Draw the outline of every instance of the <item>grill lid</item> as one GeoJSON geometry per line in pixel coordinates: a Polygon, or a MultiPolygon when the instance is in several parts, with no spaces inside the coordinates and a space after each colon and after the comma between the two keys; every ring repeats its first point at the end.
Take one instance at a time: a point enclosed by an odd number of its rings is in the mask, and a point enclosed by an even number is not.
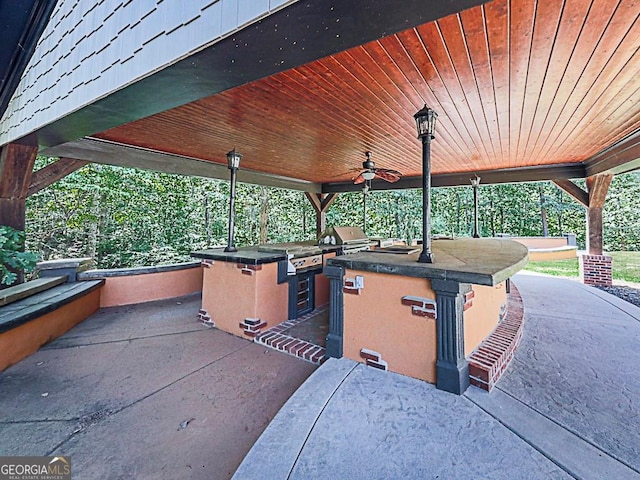
{"type": "Polygon", "coordinates": [[[340,245],[350,245],[367,243],[369,239],[360,227],[350,226],[337,226],[335,227],[330,227],[325,230],[320,237],[320,243],[340,245]],[[329,241],[326,240],[328,237],[329,241]]]}

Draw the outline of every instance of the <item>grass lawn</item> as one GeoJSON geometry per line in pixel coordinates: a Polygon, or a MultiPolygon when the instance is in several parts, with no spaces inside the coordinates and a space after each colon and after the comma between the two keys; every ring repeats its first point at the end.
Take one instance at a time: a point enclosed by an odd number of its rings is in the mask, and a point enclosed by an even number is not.
{"type": "MultiPolygon", "coordinates": [[[[608,252],[613,258],[613,278],[616,279],[640,283],[640,252],[608,252]]],[[[562,260],[529,262],[525,269],[530,271],[547,274],[555,276],[574,277],[579,277],[579,267],[578,258],[562,260]]]]}

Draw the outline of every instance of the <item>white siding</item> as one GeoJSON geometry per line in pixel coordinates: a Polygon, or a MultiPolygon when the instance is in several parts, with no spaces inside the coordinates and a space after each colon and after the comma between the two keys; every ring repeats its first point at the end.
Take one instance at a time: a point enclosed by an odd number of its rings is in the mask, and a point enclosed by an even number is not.
{"type": "Polygon", "coordinates": [[[219,40],[230,33],[296,0],[59,0],[48,25],[0,123],[0,145],[9,143],[158,70],[174,63],[178,60],[219,40]]]}

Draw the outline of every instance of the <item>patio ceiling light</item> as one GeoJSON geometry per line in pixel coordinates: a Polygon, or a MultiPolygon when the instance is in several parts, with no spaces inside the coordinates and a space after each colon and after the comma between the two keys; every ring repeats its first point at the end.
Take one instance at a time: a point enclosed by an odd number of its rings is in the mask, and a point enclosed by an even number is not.
{"type": "Polygon", "coordinates": [[[234,149],[226,154],[229,169],[237,169],[239,168],[240,160],[242,159],[242,155],[236,151],[235,147],[234,149]]]}
{"type": "Polygon", "coordinates": [[[414,116],[416,122],[418,133],[418,138],[422,138],[429,135],[431,139],[435,138],[434,134],[436,122],[438,115],[434,110],[426,106],[426,103],[423,108],[417,112],[414,116]]]}
{"type": "Polygon", "coordinates": [[[229,219],[228,243],[224,250],[226,252],[235,252],[238,250],[234,245],[234,234],[235,212],[236,181],[236,173],[238,169],[242,155],[234,149],[226,154],[229,169],[231,170],[230,181],[229,219]]]}
{"type": "Polygon", "coordinates": [[[423,203],[422,207],[423,215],[423,249],[418,258],[418,263],[434,263],[434,256],[431,250],[431,160],[431,140],[435,138],[434,134],[436,121],[438,114],[426,105],[414,115],[418,132],[418,137],[422,143],[422,191],[423,203]]]}

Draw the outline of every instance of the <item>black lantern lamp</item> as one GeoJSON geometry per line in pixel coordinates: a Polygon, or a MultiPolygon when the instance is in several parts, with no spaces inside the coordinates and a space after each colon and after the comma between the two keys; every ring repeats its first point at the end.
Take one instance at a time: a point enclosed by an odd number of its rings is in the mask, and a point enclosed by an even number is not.
{"type": "Polygon", "coordinates": [[[241,157],[243,156],[234,149],[226,154],[227,157],[228,167],[231,172],[230,183],[229,221],[228,244],[223,251],[228,252],[236,252],[237,250],[234,245],[234,231],[235,209],[236,174],[240,164],[241,157]]]}
{"type": "Polygon", "coordinates": [[[430,210],[431,194],[430,196],[431,182],[430,147],[431,140],[435,138],[434,134],[436,122],[438,116],[436,112],[425,104],[423,108],[414,115],[418,132],[418,138],[422,140],[422,158],[423,176],[422,180],[423,198],[423,249],[418,259],[419,263],[433,263],[434,259],[431,249],[431,219],[430,210]]]}
{"type": "Polygon", "coordinates": [[[474,227],[473,238],[480,238],[479,229],[479,223],[478,200],[478,190],[480,183],[481,178],[476,174],[475,178],[471,178],[470,181],[473,189],[474,207],[474,227]]]}

